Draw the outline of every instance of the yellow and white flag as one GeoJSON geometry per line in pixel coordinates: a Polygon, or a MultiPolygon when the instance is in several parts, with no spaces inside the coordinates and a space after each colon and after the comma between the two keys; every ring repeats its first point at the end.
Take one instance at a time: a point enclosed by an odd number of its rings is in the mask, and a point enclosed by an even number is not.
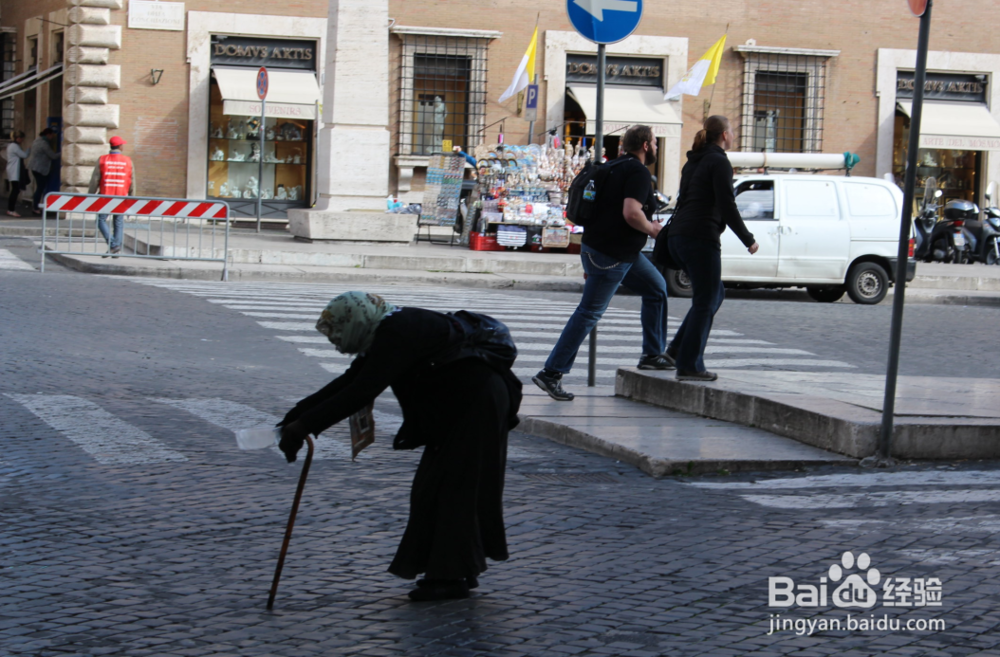
{"type": "Polygon", "coordinates": [[[703,86],[714,84],[720,66],[727,36],[724,35],[705,53],[685,75],[681,80],[671,87],[664,97],[665,100],[676,100],[681,98],[682,94],[697,96],[703,86]]]}
{"type": "Polygon", "coordinates": [[[526,88],[534,80],[538,29],[536,26],[529,46],[518,67],[512,82],[505,92],[500,96],[499,102],[503,102],[526,88]]]}

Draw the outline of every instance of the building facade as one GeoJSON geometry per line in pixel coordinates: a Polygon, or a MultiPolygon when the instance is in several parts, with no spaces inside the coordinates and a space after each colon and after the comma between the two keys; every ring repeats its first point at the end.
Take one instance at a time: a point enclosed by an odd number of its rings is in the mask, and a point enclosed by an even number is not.
{"type": "MultiPolygon", "coordinates": [[[[486,0],[472,4],[455,0],[305,0],[274,4],[262,0],[159,2],[141,0],[0,0],[3,65],[0,83],[0,118],[4,130],[21,129],[31,137],[47,125],[59,130],[62,146],[61,188],[81,191],[112,133],[123,136],[135,161],[143,196],[227,199],[237,214],[250,214],[257,194],[264,195],[267,216],[280,220],[296,209],[327,206],[337,179],[372,189],[336,206],[373,209],[372,199],[386,192],[420,202],[428,157],[448,142],[471,151],[481,143],[542,141],[552,135],[576,143],[594,136],[596,47],[572,30],[562,1],[486,0]],[[538,22],[537,76],[541,94],[536,120],[529,122],[520,97],[500,102],[538,22]],[[271,73],[267,115],[262,126],[253,82],[260,65],[271,73]],[[367,106],[376,99],[366,117],[352,118],[330,103],[367,106]],[[359,40],[342,26],[383,20],[359,40]],[[357,128],[346,141],[324,140],[324,131],[348,130],[357,128]]],[[[836,5],[798,0],[682,0],[666,5],[649,2],[635,35],[609,47],[604,149],[614,155],[623,129],[631,123],[649,123],[660,141],[659,185],[668,194],[674,193],[687,149],[707,113],[730,116],[743,151],[854,152],[862,158],[856,174],[901,178],[908,132],[917,27],[904,2],[863,3],[853,0],[836,5]],[[665,103],[662,95],[728,28],[728,39],[717,83],[696,97],[665,103]]],[[[935,175],[948,196],[979,202],[989,180],[1000,180],[1000,42],[987,22],[973,20],[990,8],[985,0],[954,0],[934,14],[918,181],[935,175]]]]}

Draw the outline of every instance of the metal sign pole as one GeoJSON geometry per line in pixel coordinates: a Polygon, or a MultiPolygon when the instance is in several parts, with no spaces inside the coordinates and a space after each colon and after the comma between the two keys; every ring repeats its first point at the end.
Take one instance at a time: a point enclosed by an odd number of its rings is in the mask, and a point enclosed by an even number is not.
{"type": "Polygon", "coordinates": [[[913,100],[904,187],[904,197],[897,257],[889,354],[884,397],[882,422],[879,443],[879,456],[885,460],[891,459],[895,399],[905,295],[906,275],[912,220],[912,211],[915,194],[917,156],[920,140],[920,132],[931,16],[932,1],[928,0],[920,20],[913,100]]]}
{"type": "Polygon", "coordinates": [[[258,130],[259,143],[260,147],[259,160],[259,168],[256,210],[256,232],[260,234],[261,228],[262,206],[262,200],[264,162],[266,107],[266,99],[261,100],[262,107],[260,123],[258,130]]]}
{"type": "MultiPolygon", "coordinates": [[[[603,107],[605,87],[606,63],[606,46],[603,42],[598,45],[597,68],[597,82],[596,105],[594,149],[594,164],[599,165],[602,159],[603,143],[603,118],[604,112],[603,107]]],[[[597,335],[597,326],[595,325],[590,334],[589,339],[588,387],[596,387],[597,335]]]]}

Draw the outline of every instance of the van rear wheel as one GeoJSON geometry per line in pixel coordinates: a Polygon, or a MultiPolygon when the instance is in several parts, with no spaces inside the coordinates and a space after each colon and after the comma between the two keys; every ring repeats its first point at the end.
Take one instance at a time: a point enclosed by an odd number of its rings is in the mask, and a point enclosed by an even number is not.
{"type": "Polygon", "coordinates": [[[693,288],[689,277],[684,271],[665,268],[663,268],[661,273],[663,274],[666,280],[668,292],[670,296],[681,298],[689,298],[693,296],[693,288]]]}
{"type": "Polygon", "coordinates": [[[815,301],[823,303],[832,303],[837,301],[842,298],[846,291],[843,286],[829,288],[811,287],[806,288],[807,294],[815,301]]]}
{"type": "Polygon", "coordinates": [[[848,273],[846,286],[848,295],[855,303],[867,305],[879,304],[888,293],[888,276],[884,268],[874,262],[862,262],[854,265],[848,273]]]}

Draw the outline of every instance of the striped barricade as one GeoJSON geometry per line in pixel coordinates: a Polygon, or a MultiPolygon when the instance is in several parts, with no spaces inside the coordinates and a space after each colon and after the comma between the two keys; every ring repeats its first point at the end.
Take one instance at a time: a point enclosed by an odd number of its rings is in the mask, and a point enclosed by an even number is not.
{"type": "Polygon", "coordinates": [[[43,243],[41,249],[41,271],[44,272],[45,256],[49,254],[68,255],[98,255],[104,257],[122,256],[170,260],[213,261],[223,263],[222,280],[228,280],[229,205],[221,201],[140,197],[129,197],[65,193],[46,194],[43,207],[43,243]]]}

